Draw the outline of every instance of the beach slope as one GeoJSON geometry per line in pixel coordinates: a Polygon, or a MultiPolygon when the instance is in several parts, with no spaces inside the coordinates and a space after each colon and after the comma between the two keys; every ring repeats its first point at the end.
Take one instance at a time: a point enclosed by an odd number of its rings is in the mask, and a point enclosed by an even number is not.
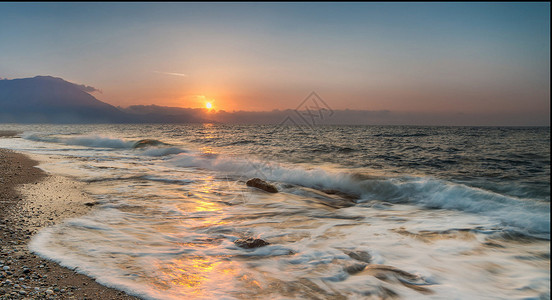
{"type": "MultiPolygon", "coordinates": [[[[80,184],[64,177],[52,176],[35,167],[37,162],[22,154],[0,148],[0,299],[138,299],[120,291],[100,285],[93,279],[68,269],[30,253],[27,245],[33,235],[46,226],[50,226],[70,217],[74,217],[88,212],[94,208],[89,206],[91,200],[77,188],[80,184]]],[[[0,132],[5,137],[14,134],[9,132],[0,132]]]]}

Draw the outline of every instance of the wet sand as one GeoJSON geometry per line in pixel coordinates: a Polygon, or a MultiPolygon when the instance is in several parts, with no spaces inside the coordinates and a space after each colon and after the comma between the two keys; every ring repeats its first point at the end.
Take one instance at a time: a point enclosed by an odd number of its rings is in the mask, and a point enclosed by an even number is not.
{"type": "MultiPolygon", "coordinates": [[[[52,176],[35,167],[37,162],[22,154],[0,148],[0,299],[138,299],[123,292],[103,286],[91,278],[68,269],[30,253],[27,245],[31,238],[42,228],[58,223],[67,218],[75,217],[90,212],[93,208],[94,200],[90,198],[79,189],[82,184],[63,177],[52,176]]],[[[0,132],[0,138],[14,135],[15,133],[0,132]]]]}

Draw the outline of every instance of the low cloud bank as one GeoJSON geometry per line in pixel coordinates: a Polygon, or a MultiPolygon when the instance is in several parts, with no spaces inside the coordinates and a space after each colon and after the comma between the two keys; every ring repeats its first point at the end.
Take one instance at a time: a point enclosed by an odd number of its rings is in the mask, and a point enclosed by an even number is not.
{"type": "Polygon", "coordinates": [[[249,111],[238,111],[228,112],[223,110],[215,111],[199,108],[186,108],[168,107],[153,105],[137,105],[126,108],[118,108],[127,113],[143,117],[144,121],[157,122],[207,122],[237,124],[277,124],[305,126],[316,125],[433,125],[456,126],[550,126],[550,118],[547,112],[540,115],[526,115],[498,113],[494,114],[490,113],[471,114],[465,113],[435,113],[413,112],[397,112],[386,110],[373,111],[365,110],[337,110],[329,111],[325,110],[317,111],[295,110],[249,111]]]}

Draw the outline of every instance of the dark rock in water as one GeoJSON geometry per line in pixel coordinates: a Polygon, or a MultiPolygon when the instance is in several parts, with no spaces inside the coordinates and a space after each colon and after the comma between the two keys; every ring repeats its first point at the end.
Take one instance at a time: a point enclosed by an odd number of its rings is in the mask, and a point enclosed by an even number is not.
{"type": "Polygon", "coordinates": [[[432,294],[434,291],[424,286],[432,285],[432,283],[427,281],[422,277],[391,266],[385,265],[367,265],[365,269],[363,270],[363,274],[369,274],[383,281],[390,282],[396,280],[404,286],[417,291],[424,294],[432,294]]]}
{"type": "Polygon", "coordinates": [[[348,193],[343,192],[338,190],[332,189],[322,189],[321,191],[329,195],[336,195],[348,200],[355,200],[360,198],[359,196],[354,194],[348,193]]]}
{"type": "Polygon", "coordinates": [[[87,202],[83,204],[90,207],[91,207],[97,204],[94,202],[87,202]]]}
{"type": "Polygon", "coordinates": [[[324,190],[320,190],[323,192],[330,195],[338,194],[339,192],[338,190],[332,189],[322,189],[324,190]]]}
{"type": "Polygon", "coordinates": [[[375,274],[381,274],[388,273],[398,277],[399,276],[403,278],[405,278],[409,280],[415,280],[419,279],[419,276],[412,274],[408,272],[392,266],[386,265],[370,265],[365,269],[369,270],[375,274]]]}
{"type": "Polygon", "coordinates": [[[264,246],[269,245],[269,243],[261,239],[255,239],[250,237],[248,238],[241,238],[234,241],[235,244],[240,247],[248,249],[255,248],[263,247],[264,246]]]}
{"type": "Polygon", "coordinates": [[[390,299],[399,298],[399,294],[398,294],[392,290],[382,286],[380,288],[379,286],[380,294],[379,292],[381,299],[390,299]]]}
{"type": "Polygon", "coordinates": [[[365,264],[355,264],[348,266],[343,269],[349,274],[353,275],[358,273],[362,271],[366,268],[367,265],[365,264]]]}
{"type": "Polygon", "coordinates": [[[258,188],[271,193],[276,193],[278,192],[277,188],[270,184],[265,181],[258,178],[255,178],[248,180],[246,183],[247,186],[254,187],[258,188]]]}
{"type": "Polygon", "coordinates": [[[356,260],[361,261],[366,263],[370,263],[372,259],[371,255],[368,252],[364,251],[351,251],[344,254],[346,254],[350,257],[356,260]]]}
{"type": "Polygon", "coordinates": [[[332,208],[337,209],[354,206],[355,202],[337,195],[327,193],[323,191],[306,187],[295,187],[300,190],[301,194],[307,196],[307,197],[316,199],[319,204],[322,204],[332,208]]]}
{"type": "Polygon", "coordinates": [[[142,148],[150,146],[156,146],[167,145],[167,144],[157,140],[151,139],[144,139],[136,142],[133,146],[133,148],[142,148]]]}

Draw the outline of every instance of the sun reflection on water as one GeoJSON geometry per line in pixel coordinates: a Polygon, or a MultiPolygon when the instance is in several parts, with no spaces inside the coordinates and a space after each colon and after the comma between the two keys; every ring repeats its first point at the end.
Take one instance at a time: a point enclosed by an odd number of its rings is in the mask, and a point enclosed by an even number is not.
{"type": "Polygon", "coordinates": [[[217,292],[228,291],[232,289],[233,283],[239,272],[239,268],[231,261],[225,260],[226,256],[187,256],[158,264],[159,272],[156,282],[158,286],[163,286],[165,290],[171,290],[171,294],[181,295],[187,298],[207,298],[216,297],[217,292]]]}

